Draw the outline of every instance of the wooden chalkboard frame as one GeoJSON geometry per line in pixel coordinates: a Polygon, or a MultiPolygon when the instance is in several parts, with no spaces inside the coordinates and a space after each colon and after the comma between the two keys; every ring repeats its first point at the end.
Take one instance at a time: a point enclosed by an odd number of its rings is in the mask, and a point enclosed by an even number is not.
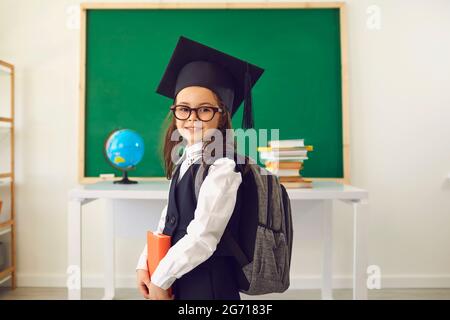
{"type": "MultiPolygon", "coordinates": [[[[293,9],[306,9],[331,8],[339,10],[340,32],[341,66],[342,123],[343,161],[343,178],[307,178],[314,180],[322,180],[335,181],[339,183],[350,184],[350,162],[349,112],[348,107],[349,103],[348,86],[348,64],[347,49],[348,45],[347,32],[347,23],[346,4],[343,2],[299,2],[295,3],[283,2],[278,3],[84,3],[80,4],[80,70],[79,101],[80,105],[79,114],[79,144],[78,179],[80,184],[94,183],[103,180],[101,177],[85,177],[85,123],[86,91],[86,35],[87,29],[86,24],[87,14],[87,10],[118,9],[210,9],[293,9]]],[[[144,181],[157,181],[166,180],[166,177],[133,177],[133,180],[144,181]]],[[[119,176],[108,180],[120,180],[119,176]]]]}

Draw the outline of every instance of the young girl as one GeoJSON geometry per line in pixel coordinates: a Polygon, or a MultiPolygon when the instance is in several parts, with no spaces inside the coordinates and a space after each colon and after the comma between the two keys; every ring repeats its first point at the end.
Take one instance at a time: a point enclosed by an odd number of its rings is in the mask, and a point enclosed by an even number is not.
{"type": "Polygon", "coordinates": [[[137,271],[138,286],[144,298],[161,300],[172,299],[217,299],[240,300],[239,291],[235,273],[236,262],[233,256],[229,255],[221,239],[226,229],[235,235],[239,226],[239,206],[240,201],[239,190],[242,180],[241,172],[237,172],[235,160],[223,156],[215,158],[208,170],[197,197],[194,190],[194,181],[196,172],[203,163],[210,132],[216,130],[222,134],[223,140],[227,137],[226,130],[231,128],[231,117],[244,99],[244,127],[251,125],[251,115],[249,91],[264,71],[257,67],[181,36],[157,92],[175,100],[169,111],[173,116],[167,131],[164,146],[164,156],[167,178],[171,180],[168,203],[162,212],[157,231],[171,236],[171,248],[150,277],[147,268],[147,248],[145,247],[138,262],[137,271]],[[180,141],[172,141],[173,133],[177,131],[188,143],[180,159],[175,164],[172,156],[180,141]],[[173,289],[173,296],[169,296],[168,287],[173,289]]]}

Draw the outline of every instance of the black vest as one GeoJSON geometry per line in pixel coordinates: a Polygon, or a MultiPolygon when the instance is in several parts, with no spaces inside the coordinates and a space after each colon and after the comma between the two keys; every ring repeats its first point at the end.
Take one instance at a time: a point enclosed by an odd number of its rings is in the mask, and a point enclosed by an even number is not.
{"type": "MultiPolygon", "coordinates": [[[[188,233],[186,231],[189,224],[194,218],[194,213],[197,206],[197,200],[195,194],[195,176],[200,164],[193,163],[187,170],[179,182],[178,181],[180,166],[177,166],[173,175],[171,186],[169,192],[169,198],[165,226],[163,233],[167,235],[171,236],[171,244],[172,246],[188,233]]],[[[239,229],[239,224],[240,208],[242,200],[239,192],[241,188],[239,188],[236,200],[235,208],[226,228],[233,235],[238,237],[239,229]]],[[[224,242],[221,238],[213,255],[214,256],[232,256],[232,254],[228,249],[224,242]]]]}

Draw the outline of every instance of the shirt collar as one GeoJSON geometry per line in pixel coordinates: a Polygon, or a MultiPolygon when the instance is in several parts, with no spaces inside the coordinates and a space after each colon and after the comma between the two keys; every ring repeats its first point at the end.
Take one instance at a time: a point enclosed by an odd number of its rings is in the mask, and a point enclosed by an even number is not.
{"type": "Polygon", "coordinates": [[[193,157],[194,157],[197,155],[201,154],[201,152],[203,147],[203,143],[202,140],[191,145],[186,147],[185,150],[186,155],[188,158],[193,157]]]}
{"type": "Polygon", "coordinates": [[[202,153],[203,145],[203,141],[199,141],[199,142],[193,144],[185,147],[182,155],[175,165],[177,165],[181,163],[185,160],[194,161],[201,157],[202,153]]]}

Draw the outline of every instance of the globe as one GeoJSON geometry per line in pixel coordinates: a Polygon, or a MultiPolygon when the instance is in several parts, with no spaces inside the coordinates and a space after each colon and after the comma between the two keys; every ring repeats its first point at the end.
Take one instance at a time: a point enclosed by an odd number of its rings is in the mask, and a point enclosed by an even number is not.
{"type": "Polygon", "coordinates": [[[142,160],[144,153],[144,140],[136,131],[129,129],[120,129],[111,133],[107,139],[105,145],[105,155],[110,164],[123,172],[123,179],[119,181],[114,181],[114,183],[119,183],[126,184],[137,183],[137,181],[128,180],[128,171],[134,169],[138,163],[142,160]]]}

